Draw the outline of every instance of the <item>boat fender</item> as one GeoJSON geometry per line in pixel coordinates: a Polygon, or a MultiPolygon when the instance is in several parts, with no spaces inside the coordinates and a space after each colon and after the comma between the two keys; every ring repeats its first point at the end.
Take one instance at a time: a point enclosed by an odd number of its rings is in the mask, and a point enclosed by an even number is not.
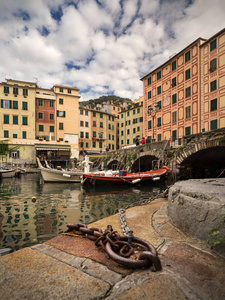
{"type": "Polygon", "coordinates": [[[66,177],[71,178],[71,175],[67,174],[64,174],[63,172],[62,176],[66,177]]]}
{"type": "Polygon", "coordinates": [[[160,177],[156,177],[152,178],[153,181],[157,181],[160,180],[160,177]]]}
{"type": "Polygon", "coordinates": [[[130,182],[133,184],[135,184],[141,181],[141,179],[139,178],[137,179],[136,179],[130,182]]]}

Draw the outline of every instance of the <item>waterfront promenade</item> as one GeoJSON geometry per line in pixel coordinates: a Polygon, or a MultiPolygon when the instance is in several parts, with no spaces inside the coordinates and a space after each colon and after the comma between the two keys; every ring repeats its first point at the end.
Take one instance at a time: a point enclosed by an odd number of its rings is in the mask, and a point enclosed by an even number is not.
{"type": "MultiPolygon", "coordinates": [[[[148,241],[157,248],[162,265],[162,271],[153,272],[149,269],[138,269],[134,270],[120,266],[115,262],[108,258],[105,252],[95,246],[94,242],[84,238],[61,235],[52,239],[47,242],[6,255],[0,258],[0,282],[1,300],[12,299],[108,299],[158,299],[200,299],[209,300],[216,299],[220,300],[225,299],[225,258],[194,238],[186,235],[173,226],[167,215],[168,199],[161,198],[146,204],[126,209],[127,226],[134,231],[134,235],[148,241]]],[[[109,223],[122,235],[121,225],[118,214],[98,221],[87,227],[96,226],[105,229],[109,223]]]]}

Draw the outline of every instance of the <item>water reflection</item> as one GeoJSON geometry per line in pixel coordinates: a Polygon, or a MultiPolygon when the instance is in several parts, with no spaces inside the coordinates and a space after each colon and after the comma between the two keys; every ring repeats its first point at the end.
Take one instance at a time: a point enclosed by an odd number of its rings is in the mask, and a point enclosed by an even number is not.
{"type": "Polygon", "coordinates": [[[66,230],[66,224],[71,223],[83,223],[88,224],[100,219],[114,214],[117,208],[125,207],[133,203],[149,197],[152,194],[153,190],[158,191],[165,188],[166,184],[162,185],[156,184],[154,186],[134,187],[122,188],[124,187],[100,187],[96,188],[90,187],[83,187],[79,184],[73,184],[41,183],[38,174],[23,174],[21,178],[3,179],[0,183],[0,254],[2,249],[9,247],[14,251],[22,248],[28,246],[43,242],[61,233],[66,230]]]}

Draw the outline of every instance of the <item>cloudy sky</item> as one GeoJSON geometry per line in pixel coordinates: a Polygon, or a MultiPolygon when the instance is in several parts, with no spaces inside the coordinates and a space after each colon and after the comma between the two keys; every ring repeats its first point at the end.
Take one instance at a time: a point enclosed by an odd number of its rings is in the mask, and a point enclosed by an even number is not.
{"type": "Polygon", "coordinates": [[[1,0],[0,13],[0,82],[5,81],[6,78],[36,82],[43,88],[51,88],[55,83],[77,87],[82,100],[86,100],[104,95],[115,95],[132,99],[136,99],[143,94],[141,78],[155,68],[169,59],[170,55],[177,53],[196,39],[200,37],[208,39],[225,27],[225,0],[219,0],[67,0],[1,0]]]}

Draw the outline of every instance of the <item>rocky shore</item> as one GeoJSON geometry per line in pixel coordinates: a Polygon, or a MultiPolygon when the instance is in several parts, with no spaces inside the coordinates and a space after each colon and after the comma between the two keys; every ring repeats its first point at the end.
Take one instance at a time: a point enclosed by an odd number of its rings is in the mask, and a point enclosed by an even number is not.
{"type": "MultiPolygon", "coordinates": [[[[54,238],[43,244],[38,244],[31,248],[26,248],[4,256],[0,258],[0,288],[2,300],[15,299],[132,299],[180,299],[209,299],[225,299],[225,260],[224,253],[215,251],[205,243],[201,243],[197,234],[193,234],[192,227],[187,228],[187,218],[190,214],[190,222],[206,223],[208,216],[211,221],[211,211],[215,201],[216,208],[220,201],[224,208],[224,189],[219,190],[218,184],[224,184],[223,179],[213,183],[215,190],[209,187],[210,183],[203,183],[197,182],[194,194],[195,182],[183,183],[176,183],[169,191],[168,199],[163,198],[157,199],[150,203],[130,208],[126,210],[127,225],[133,230],[134,235],[149,242],[157,249],[162,266],[162,271],[153,272],[148,268],[134,270],[121,265],[110,259],[103,250],[95,246],[94,242],[82,237],[76,237],[61,235],[54,238]],[[195,206],[196,216],[193,215],[193,208],[188,211],[185,205],[188,200],[192,207],[194,202],[189,198],[202,202],[203,212],[208,206],[208,214],[198,211],[201,205],[195,206]],[[201,193],[208,196],[201,200],[195,197],[200,194],[199,184],[209,188],[207,192],[204,187],[201,193]],[[178,224],[177,219],[184,220],[178,224]],[[180,206],[185,208],[185,214],[180,206]],[[189,190],[192,196],[188,195],[189,190]],[[179,218],[175,217],[179,214],[179,218]]],[[[95,226],[104,229],[110,224],[122,235],[121,223],[117,214],[91,224],[87,227],[95,226]]],[[[202,231],[199,226],[196,232],[202,231]]]]}

